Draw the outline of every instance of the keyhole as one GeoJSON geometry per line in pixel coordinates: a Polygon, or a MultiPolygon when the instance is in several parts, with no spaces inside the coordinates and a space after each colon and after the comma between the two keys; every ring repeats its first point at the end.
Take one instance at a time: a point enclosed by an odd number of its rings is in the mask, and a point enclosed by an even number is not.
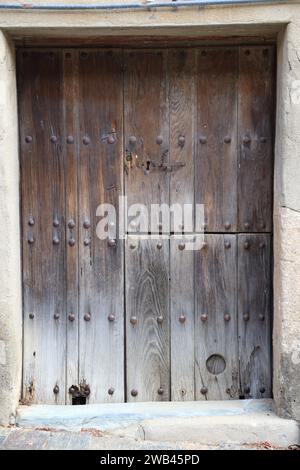
{"type": "Polygon", "coordinates": [[[146,166],[146,170],[149,171],[150,170],[150,166],[151,162],[148,160],[147,159],[146,166]]]}

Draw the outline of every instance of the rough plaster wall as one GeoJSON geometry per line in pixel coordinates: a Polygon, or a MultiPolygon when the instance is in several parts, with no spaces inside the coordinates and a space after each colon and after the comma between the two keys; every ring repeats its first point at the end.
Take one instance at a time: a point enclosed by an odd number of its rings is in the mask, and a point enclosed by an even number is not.
{"type": "Polygon", "coordinates": [[[0,221],[0,316],[0,424],[8,424],[10,416],[15,410],[19,397],[21,374],[21,343],[22,339],[21,318],[20,254],[19,225],[19,178],[18,141],[16,111],[16,94],[14,53],[2,32],[0,32],[0,221]]]}
{"type": "Polygon", "coordinates": [[[274,228],[274,252],[275,258],[274,281],[274,397],[278,413],[284,416],[292,416],[300,421],[300,19],[298,15],[286,29],[279,39],[278,58],[278,89],[276,142],[275,187],[274,228]]]}

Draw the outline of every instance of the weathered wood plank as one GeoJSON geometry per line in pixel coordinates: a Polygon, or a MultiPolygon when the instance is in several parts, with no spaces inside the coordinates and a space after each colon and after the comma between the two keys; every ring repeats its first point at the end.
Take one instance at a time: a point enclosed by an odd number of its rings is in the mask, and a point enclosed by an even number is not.
{"type": "Polygon", "coordinates": [[[239,51],[238,116],[238,197],[238,231],[253,232],[270,232],[272,228],[273,173],[273,135],[274,113],[274,81],[275,77],[274,64],[274,48],[269,46],[240,47],[239,51]]]}
{"type": "Polygon", "coordinates": [[[238,239],[238,319],[239,341],[239,354],[240,372],[241,394],[248,398],[271,397],[271,289],[271,240],[269,234],[239,234],[238,239]]]}
{"type": "MultiPolygon", "coordinates": [[[[145,51],[125,51],[124,94],[124,118],[125,166],[126,170],[125,181],[125,193],[128,198],[128,206],[135,204],[144,204],[150,213],[150,204],[169,203],[169,172],[158,166],[169,161],[169,130],[167,84],[167,68],[166,51],[145,51]]],[[[153,216],[153,229],[159,232],[159,216],[153,216]]],[[[147,230],[139,231],[150,231],[150,220],[147,230]]],[[[136,226],[133,231],[139,230],[136,226]]]]}
{"type": "Polygon", "coordinates": [[[66,347],[66,288],[65,227],[65,174],[62,148],[64,144],[62,132],[63,126],[62,118],[63,114],[62,56],[60,51],[20,51],[18,55],[18,70],[19,92],[22,199],[23,273],[24,335],[23,397],[34,403],[65,403],[66,347]]]}
{"type": "MultiPolygon", "coordinates": [[[[180,204],[181,206],[194,203],[194,165],[195,143],[196,111],[196,51],[192,49],[190,50],[179,50],[175,49],[168,52],[168,66],[169,98],[170,112],[169,116],[170,128],[170,164],[176,165],[170,175],[170,200],[171,204],[180,204]],[[183,168],[177,165],[184,164],[183,168]]],[[[171,223],[171,231],[181,231],[182,227],[175,227],[173,217],[171,223]]],[[[185,226],[185,231],[193,232],[195,230],[194,226],[188,227],[186,221],[185,226]]]]}
{"type": "Polygon", "coordinates": [[[204,204],[206,230],[210,232],[236,231],[237,213],[237,108],[237,91],[238,49],[233,47],[219,48],[199,48],[197,60],[197,150],[195,164],[195,198],[197,203],[204,204]]]}
{"type": "Polygon", "coordinates": [[[194,251],[190,250],[182,249],[191,236],[183,236],[179,238],[173,236],[170,241],[170,308],[171,330],[171,399],[175,401],[191,401],[195,399],[195,346],[194,342],[195,330],[194,307],[194,251]]]}
{"type": "Polygon", "coordinates": [[[117,241],[115,247],[110,247],[107,240],[100,240],[96,234],[96,225],[100,219],[96,215],[98,205],[102,203],[111,203],[118,211],[118,197],[122,192],[122,102],[122,51],[80,51],[79,58],[79,94],[80,146],[79,187],[79,260],[80,266],[79,293],[80,330],[79,335],[79,379],[89,385],[91,392],[89,398],[89,403],[118,401],[124,401],[124,347],[123,326],[124,322],[123,277],[123,241],[117,241]]]}
{"type": "Polygon", "coordinates": [[[237,336],[237,308],[236,304],[237,290],[237,260],[236,235],[223,235],[211,234],[204,237],[207,245],[195,252],[195,365],[195,379],[196,399],[220,400],[234,398],[238,398],[238,359],[237,336]]]}
{"type": "Polygon", "coordinates": [[[129,237],[126,243],[126,272],[125,276],[126,282],[126,349],[127,401],[158,401],[170,399],[170,343],[169,328],[170,324],[169,315],[169,240],[159,240],[141,239],[137,240],[129,237]]]}

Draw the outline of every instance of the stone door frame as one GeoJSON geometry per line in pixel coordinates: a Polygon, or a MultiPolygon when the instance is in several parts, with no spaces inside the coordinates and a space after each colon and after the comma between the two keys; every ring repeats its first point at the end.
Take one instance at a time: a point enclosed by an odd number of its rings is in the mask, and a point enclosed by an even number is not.
{"type": "Polygon", "coordinates": [[[31,38],[51,37],[51,42],[60,37],[68,43],[68,37],[89,38],[111,36],[115,41],[122,35],[146,37],[158,35],[166,37],[181,37],[187,40],[187,35],[192,34],[207,44],[235,41],[261,43],[264,38],[274,37],[277,44],[277,99],[275,155],[274,212],[274,314],[273,337],[273,392],[275,409],[280,416],[300,419],[300,224],[300,1],[287,1],[278,5],[212,7],[204,9],[183,9],[176,11],[165,9],[159,12],[140,11],[82,12],[0,11],[0,227],[0,425],[13,422],[20,395],[22,360],[22,287],[21,282],[19,172],[18,123],[15,58],[16,44],[31,38]]]}

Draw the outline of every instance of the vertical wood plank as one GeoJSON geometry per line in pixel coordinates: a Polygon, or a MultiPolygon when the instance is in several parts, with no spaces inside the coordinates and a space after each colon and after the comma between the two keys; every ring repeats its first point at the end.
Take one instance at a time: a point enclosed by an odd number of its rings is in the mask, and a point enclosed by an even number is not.
{"type": "MultiPolygon", "coordinates": [[[[150,204],[156,204],[169,203],[169,173],[159,166],[169,161],[169,130],[167,88],[167,68],[166,51],[141,50],[125,52],[124,95],[124,119],[125,167],[126,171],[125,180],[125,193],[128,198],[128,206],[135,204],[145,204],[150,214],[150,204]]],[[[159,218],[154,216],[153,225],[155,231],[159,231],[159,218]]],[[[148,230],[150,230],[150,220],[148,230]]]]}
{"type": "MultiPolygon", "coordinates": [[[[78,149],[79,142],[78,101],[78,51],[70,49],[71,50],[63,50],[63,84],[64,106],[64,137],[66,180],[66,215],[65,219],[66,227],[66,265],[67,287],[66,311],[67,315],[67,348],[66,393],[71,386],[78,384],[78,369],[79,365],[78,360],[78,335],[79,331],[78,322],[78,239],[78,149]]],[[[67,403],[72,404],[71,396],[67,392],[66,396],[67,403]]]]}
{"type": "MultiPolygon", "coordinates": [[[[188,50],[179,50],[175,49],[168,52],[169,103],[170,109],[169,121],[170,123],[170,163],[176,165],[170,175],[170,204],[194,204],[194,164],[195,142],[196,112],[196,80],[195,76],[196,72],[196,53],[194,49],[188,50]],[[185,166],[181,167],[177,164],[182,164],[185,166]]],[[[171,231],[180,231],[180,227],[174,227],[174,220],[171,220],[171,231]]],[[[186,224],[185,229],[194,232],[194,227],[189,228],[186,224]]]]}
{"type": "Polygon", "coordinates": [[[224,235],[210,234],[205,237],[207,245],[195,253],[195,373],[196,399],[220,400],[234,398],[238,398],[238,359],[237,336],[237,307],[236,303],[237,291],[237,260],[236,235],[224,235]]]}
{"type": "Polygon", "coordinates": [[[24,337],[23,398],[33,403],[65,403],[66,320],[66,302],[65,213],[65,178],[62,146],[63,113],[62,58],[60,51],[24,51],[18,53],[18,70],[19,92],[21,168],[22,190],[23,282],[24,324],[24,337]]]}
{"type": "Polygon", "coordinates": [[[211,47],[199,49],[197,57],[197,122],[197,150],[195,164],[195,195],[196,203],[204,204],[206,231],[213,232],[235,231],[237,219],[237,112],[237,75],[238,53],[237,49],[232,47],[220,48],[211,47]]]}
{"type": "Polygon", "coordinates": [[[169,316],[169,240],[140,239],[139,240],[129,237],[126,243],[126,272],[125,276],[126,282],[126,362],[127,384],[127,401],[161,401],[170,399],[170,344],[169,329],[170,325],[169,316]],[[161,249],[156,245],[161,242],[161,249]]]}
{"type": "Polygon", "coordinates": [[[194,251],[182,249],[189,237],[172,237],[170,243],[170,308],[171,330],[171,399],[175,401],[191,401],[195,399],[195,373],[194,366],[195,362],[194,337],[195,328],[194,315],[194,251]]]}
{"type": "Polygon", "coordinates": [[[238,123],[239,134],[238,153],[238,231],[253,232],[270,232],[272,228],[273,172],[273,139],[274,109],[274,48],[271,46],[239,47],[239,74],[238,123]]]}
{"type": "Polygon", "coordinates": [[[238,318],[239,340],[239,353],[241,394],[248,398],[265,398],[271,396],[271,303],[270,297],[271,293],[271,268],[270,264],[271,248],[270,234],[239,234],[238,239],[238,318]]]}
{"type": "Polygon", "coordinates": [[[124,347],[123,326],[124,322],[123,277],[123,243],[117,239],[115,247],[110,247],[107,240],[100,240],[96,234],[96,226],[100,219],[95,214],[100,203],[110,203],[118,210],[118,198],[122,193],[122,53],[118,50],[104,51],[82,50],[79,55],[80,135],[79,200],[79,260],[80,266],[79,289],[79,312],[80,317],[79,348],[80,359],[79,376],[80,381],[84,381],[89,385],[91,392],[89,398],[89,403],[110,402],[120,402],[124,400],[124,347]]]}

